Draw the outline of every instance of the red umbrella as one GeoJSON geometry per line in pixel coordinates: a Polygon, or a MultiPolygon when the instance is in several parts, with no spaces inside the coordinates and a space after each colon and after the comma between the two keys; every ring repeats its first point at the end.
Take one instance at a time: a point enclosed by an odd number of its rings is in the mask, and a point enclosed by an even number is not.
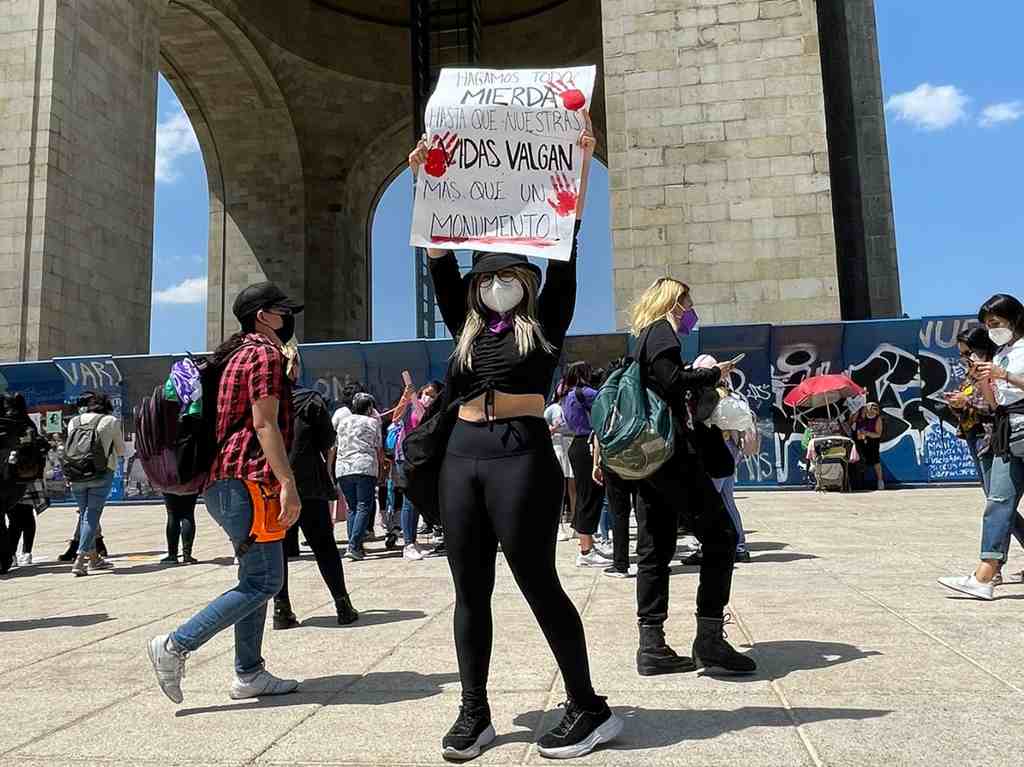
{"type": "Polygon", "coordinates": [[[806,379],[788,393],[783,400],[785,404],[792,407],[816,408],[835,403],[842,399],[854,396],[860,396],[865,394],[865,390],[846,375],[822,375],[806,379]]]}

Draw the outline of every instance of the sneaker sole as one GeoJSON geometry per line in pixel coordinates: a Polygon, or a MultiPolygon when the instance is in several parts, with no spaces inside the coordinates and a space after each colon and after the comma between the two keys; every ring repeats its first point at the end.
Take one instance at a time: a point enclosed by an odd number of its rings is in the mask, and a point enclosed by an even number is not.
{"type": "Polygon", "coordinates": [[[469,747],[465,749],[459,750],[452,747],[444,747],[442,751],[442,756],[446,761],[457,762],[464,762],[477,758],[485,747],[491,744],[496,738],[496,732],[493,725],[489,725],[478,737],[476,741],[469,747]]]}
{"type": "Polygon", "coordinates": [[[952,591],[981,601],[994,601],[994,595],[985,595],[981,594],[938,581],[939,584],[952,591]]]}
{"type": "Polygon", "coordinates": [[[624,727],[624,721],[613,713],[612,716],[585,739],[579,743],[569,746],[547,749],[538,746],[538,751],[542,757],[553,759],[566,759],[577,758],[588,754],[600,745],[609,742],[620,735],[624,727]]]}
{"type": "Polygon", "coordinates": [[[158,685],[167,698],[176,704],[180,704],[183,700],[183,694],[176,698],[163,686],[157,667],[156,655],[154,651],[153,642],[157,641],[158,637],[147,642],[147,655],[151,661],[151,665],[157,677],[158,685]]]}

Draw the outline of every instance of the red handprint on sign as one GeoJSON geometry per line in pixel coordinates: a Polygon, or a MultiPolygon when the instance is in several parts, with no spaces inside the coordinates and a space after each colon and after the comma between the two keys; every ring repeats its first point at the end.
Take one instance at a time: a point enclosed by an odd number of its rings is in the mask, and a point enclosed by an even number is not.
{"type": "Polygon", "coordinates": [[[570,215],[576,210],[578,198],[578,191],[576,182],[572,182],[563,174],[558,174],[551,177],[555,199],[548,198],[547,201],[559,217],[566,217],[570,215]]]}
{"type": "Polygon", "coordinates": [[[433,177],[442,177],[446,172],[449,166],[454,163],[454,151],[458,143],[458,136],[447,131],[443,136],[435,134],[433,138],[431,147],[428,151],[425,166],[426,172],[433,177]]]}
{"type": "Polygon", "coordinates": [[[575,87],[573,83],[566,84],[562,79],[547,83],[548,90],[561,98],[564,108],[570,111],[577,111],[583,108],[586,104],[586,99],[583,93],[575,87]]]}

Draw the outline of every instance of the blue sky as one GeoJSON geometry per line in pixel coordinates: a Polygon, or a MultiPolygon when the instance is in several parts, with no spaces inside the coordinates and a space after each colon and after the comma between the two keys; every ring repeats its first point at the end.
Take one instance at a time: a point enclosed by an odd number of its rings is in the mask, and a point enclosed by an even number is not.
{"type": "MultiPolygon", "coordinates": [[[[985,36],[966,34],[962,14],[922,11],[922,3],[899,0],[877,0],[876,6],[904,310],[911,316],[972,312],[994,292],[1024,293],[1023,216],[1018,184],[1024,173],[1024,81],[1018,31],[1024,26],[1024,3],[999,3],[999,23],[986,25],[985,36]]],[[[205,270],[208,230],[207,182],[199,149],[170,87],[161,79],[159,97],[158,156],[154,248],[154,296],[151,351],[162,352],[205,348],[205,270]]],[[[412,190],[406,173],[387,190],[378,209],[373,232],[374,338],[381,341],[414,336],[414,286],[411,250],[407,247],[412,190]]],[[[606,170],[595,164],[584,224],[579,301],[573,332],[606,332],[613,327],[610,242],[606,170]]]]}

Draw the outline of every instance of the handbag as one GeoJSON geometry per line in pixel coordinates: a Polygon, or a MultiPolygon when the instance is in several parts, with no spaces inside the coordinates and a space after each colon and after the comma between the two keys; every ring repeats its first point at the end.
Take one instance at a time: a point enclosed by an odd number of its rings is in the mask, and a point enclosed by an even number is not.
{"type": "Polygon", "coordinates": [[[447,445],[458,419],[458,410],[462,400],[451,401],[450,386],[446,383],[445,394],[429,406],[418,426],[408,432],[403,441],[403,460],[404,489],[405,495],[421,513],[434,518],[438,517],[439,503],[439,475],[447,445]]]}

